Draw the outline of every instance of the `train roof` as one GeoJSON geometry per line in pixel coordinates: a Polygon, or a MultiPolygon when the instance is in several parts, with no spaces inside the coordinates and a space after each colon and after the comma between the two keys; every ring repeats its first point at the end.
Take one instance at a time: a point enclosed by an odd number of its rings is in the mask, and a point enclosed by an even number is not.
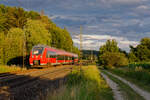
{"type": "Polygon", "coordinates": [[[70,52],[65,51],[60,49],[56,49],[56,48],[44,45],[39,45],[41,44],[34,46],[33,48],[37,47],[41,47],[49,49],[51,51],[56,52],[56,54],[62,55],[66,55],[71,56],[78,57],[78,55],[70,52]]]}

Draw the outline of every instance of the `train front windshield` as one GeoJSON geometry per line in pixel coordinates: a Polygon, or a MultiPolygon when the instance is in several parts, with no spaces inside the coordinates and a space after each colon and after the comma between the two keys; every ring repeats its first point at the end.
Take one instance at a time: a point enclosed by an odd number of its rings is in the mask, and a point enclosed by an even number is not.
{"type": "Polygon", "coordinates": [[[43,50],[43,47],[37,47],[33,48],[33,52],[32,50],[33,55],[37,55],[42,54],[43,50]]]}

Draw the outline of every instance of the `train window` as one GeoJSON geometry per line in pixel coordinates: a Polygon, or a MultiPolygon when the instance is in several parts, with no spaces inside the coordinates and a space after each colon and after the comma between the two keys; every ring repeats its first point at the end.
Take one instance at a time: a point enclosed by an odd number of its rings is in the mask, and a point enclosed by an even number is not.
{"type": "Polygon", "coordinates": [[[75,57],[75,59],[78,59],[78,57],[75,57]]]}
{"type": "Polygon", "coordinates": [[[70,57],[66,56],[66,60],[70,59],[68,58],[70,57]]]}
{"type": "Polygon", "coordinates": [[[68,56],[64,56],[66,61],[67,59],[68,61],[68,56]]]}
{"type": "Polygon", "coordinates": [[[63,56],[63,60],[65,60],[65,56],[63,56]]]}
{"type": "Polygon", "coordinates": [[[46,57],[49,58],[56,58],[56,52],[51,51],[47,51],[46,57]]]}
{"type": "Polygon", "coordinates": [[[32,52],[35,56],[36,55],[42,54],[44,48],[42,47],[34,47],[32,52]]]}
{"type": "Polygon", "coordinates": [[[68,57],[68,60],[72,60],[72,57],[68,57]]]}
{"type": "Polygon", "coordinates": [[[56,58],[56,55],[51,55],[51,58],[56,58]]]}
{"type": "Polygon", "coordinates": [[[47,54],[46,57],[47,58],[49,58],[51,56],[47,54]]]}
{"type": "Polygon", "coordinates": [[[57,58],[57,60],[64,60],[64,56],[60,55],[58,55],[57,58]]]}

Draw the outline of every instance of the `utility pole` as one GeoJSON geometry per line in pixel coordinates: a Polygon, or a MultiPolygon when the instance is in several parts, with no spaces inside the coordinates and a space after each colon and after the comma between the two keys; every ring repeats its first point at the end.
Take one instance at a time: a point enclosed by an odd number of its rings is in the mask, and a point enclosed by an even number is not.
{"type": "Polygon", "coordinates": [[[82,26],[80,26],[80,69],[81,71],[82,61],[82,54],[83,56],[82,51],[82,41],[83,43],[82,36],[82,26]]]}
{"type": "Polygon", "coordinates": [[[40,13],[42,17],[43,16],[45,15],[43,8],[40,13]]]}
{"type": "MultiPolygon", "coordinates": [[[[26,34],[24,30],[23,39],[23,69],[25,66],[26,54],[26,34]]],[[[25,28],[24,26],[23,31],[25,28]]]]}
{"type": "Polygon", "coordinates": [[[23,35],[23,65],[22,65],[24,69],[24,55],[25,49],[24,51],[25,45],[25,37],[23,35]]]}
{"type": "Polygon", "coordinates": [[[91,64],[93,61],[93,50],[91,48],[91,64]]]}
{"type": "Polygon", "coordinates": [[[91,62],[92,60],[92,54],[93,56],[92,52],[92,48],[91,51],[91,62]]]}

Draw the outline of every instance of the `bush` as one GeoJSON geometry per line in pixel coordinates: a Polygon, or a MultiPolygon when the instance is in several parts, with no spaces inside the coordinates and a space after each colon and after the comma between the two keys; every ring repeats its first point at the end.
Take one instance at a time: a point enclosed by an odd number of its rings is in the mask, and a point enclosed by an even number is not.
{"type": "Polygon", "coordinates": [[[0,73],[13,72],[19,71],[22,70],[26,70],[26,68],[22,68],[18,66],[10,66],[0,65],[0,73]]]}
{"type": "Polygon", "coordinates": [[[101,65],[105,66],[109,66],[107,68],[119,67],[128,65],[128,60],[123,53],[115,52],[107,52],[103,54],[100,56],[100,61],[101,65]]]}
{"type": "Polygon", "coordinates": [[[135,63],[131,63],[127,66],[130,68],[136,69],[134,68],[138,67],[141,67],[145,69],[150,69],[150,62],[133,62],[135,63]]]}

